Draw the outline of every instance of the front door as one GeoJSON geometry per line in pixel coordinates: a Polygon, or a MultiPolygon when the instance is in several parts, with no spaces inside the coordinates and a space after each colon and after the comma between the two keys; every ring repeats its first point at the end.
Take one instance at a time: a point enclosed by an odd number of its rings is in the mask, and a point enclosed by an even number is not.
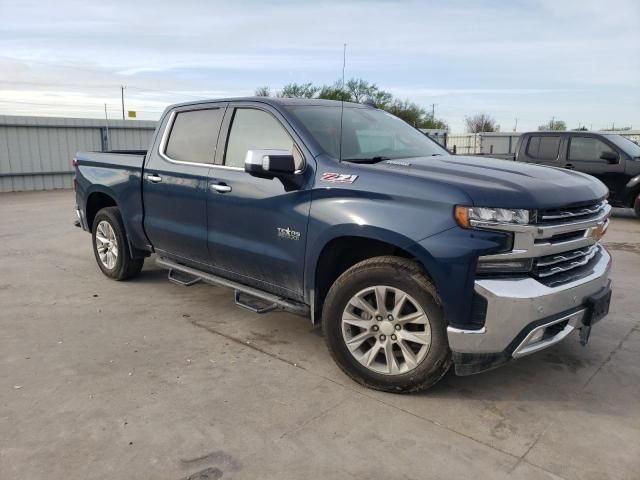
{"type": "Polygon", "coordinates": [[[613,146],[598,138],[587,136],[572,136],[570,139],[567,154],[567,163],[577,170],[594,176],[603,182],[610,191],[613,198],[623,190],[627,180],[624,174],[624,160],[613,146]],[[605,152],[610,152],[618,155],[618,163],[611,163],[599,157],[605,152]]]}
{"type": "Polygon", "coordinates": [[[219,273],[244,283],[293,298],[302,297],[303,289],[304,259],[311,190],[309,188],[313,181],[313,165],[308,161],[305,167],[304,158],[311,159],[311,155],[302,153],[301,144],[276,111],[264,106],[252,104],[229,105],[225,122],[229,127],[223,127],[219,144],[226,145],[225,153],[219,157],[220,164],[212,167],[209,179],[208,206],[208,245],[211,264],[219,273]],[[254,149],[273,149],[294,152],[301,170],[298,187],[287,186],[279,179],[255,178],[244,171],[244,162],[247,151],[254,149]]]}
{"type": "Polygon", "coordinates": [[[149,151],[143,177],[144,223],[145,231],[155,249],[158,253],[202,263],[208,263],[207,235],[207,214],[206,216],[209,171],[215,157],[215,150],[226,104],[215,104],[207,107],[199,106],[183,107],[172,113],[164,123],[164,131],[159,146],[149,151]]]}

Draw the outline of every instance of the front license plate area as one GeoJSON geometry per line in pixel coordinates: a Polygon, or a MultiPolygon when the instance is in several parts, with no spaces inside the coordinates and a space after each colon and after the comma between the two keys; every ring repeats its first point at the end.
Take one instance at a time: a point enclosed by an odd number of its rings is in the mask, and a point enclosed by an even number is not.
{"type": "Polygon", "coordinates": [[[588,297],[587,302],[588,307],[587,314],[583,320],[584,325],[590,326],[596,323],[606,316],[609,312],[612,292],[609,286],[605,287],[595,294],[588,297]]]}
{"type": "Polygon", "coordinates": [[[601,289],[601,290],[587,299],[587,310],[583,319],[583,325],[580,330],[580,342],[583,346],[587,344],[590,336],[591,326],[599,321],[607,315],[609,311],[612,293],[611,288],[608,286],[601,289]]]}

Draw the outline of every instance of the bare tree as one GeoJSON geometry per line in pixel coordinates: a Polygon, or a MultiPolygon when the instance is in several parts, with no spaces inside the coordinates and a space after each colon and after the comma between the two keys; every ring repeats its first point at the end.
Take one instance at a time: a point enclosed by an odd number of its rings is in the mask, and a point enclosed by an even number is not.
{"type": "Polygon", "coordinates": [[[260,96],[267,97],[271,96],[271,90],[269,86],[262,86],[264,87],[260,87],[255,90],[255,96],[260,96]]]}
{"type": "Polygon", "coordinates": [[[493,132],[499,132],[500,127],[492,117],[484,113],[476,114],[470,117],[465,117],[466,130],[470,133],[493,132]]]}

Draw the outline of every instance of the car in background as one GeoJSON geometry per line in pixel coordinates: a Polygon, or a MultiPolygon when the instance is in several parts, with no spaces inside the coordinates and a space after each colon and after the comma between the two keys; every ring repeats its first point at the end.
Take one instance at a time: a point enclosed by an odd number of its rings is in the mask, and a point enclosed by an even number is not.
{"type": "Polygon", "coordinates": [[[640,216],[640,146],[627,138],[616,134],[579,131],[563,132],[527,132],[520,136],[516,148],[515,161],[533,163],[574,170],[592,175],[600,180],[606,185],[610,192],[609,201],[612,206],[627,208],[634,208],[636,215],[640,216]]]}

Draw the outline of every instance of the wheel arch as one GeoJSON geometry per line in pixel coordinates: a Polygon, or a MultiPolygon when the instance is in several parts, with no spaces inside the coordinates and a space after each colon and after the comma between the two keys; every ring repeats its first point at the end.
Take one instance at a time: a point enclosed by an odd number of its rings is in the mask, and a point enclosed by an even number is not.
{"type": "Polygon", "coordinates": [[[85,215],[88,228],[91,233],[93,226],[93,222],[98,211],[107,207],[119,207],[114,195],[108,191],[104,191],[101,189],[94,189],[89,195],[88,193],[85,208],[85,215]]]}
{"type": "Polygon", "coordinates": [[[324,300],[331,286],[340,275],[354,265],[362,261],[373,257],[390,255],[414,260],[421,265],[428,276],[430,257],[417,243],[402,235],[388,230],[373,227],[365,228],[359,227],[355,229],[348,228],[341,230],[339,234],[331,235],[315,242],[311,259],[307,264],[313,266],[306,271],[305,283],[312,314],[311,317],[314,324],[319,323],[324,300]]]}

